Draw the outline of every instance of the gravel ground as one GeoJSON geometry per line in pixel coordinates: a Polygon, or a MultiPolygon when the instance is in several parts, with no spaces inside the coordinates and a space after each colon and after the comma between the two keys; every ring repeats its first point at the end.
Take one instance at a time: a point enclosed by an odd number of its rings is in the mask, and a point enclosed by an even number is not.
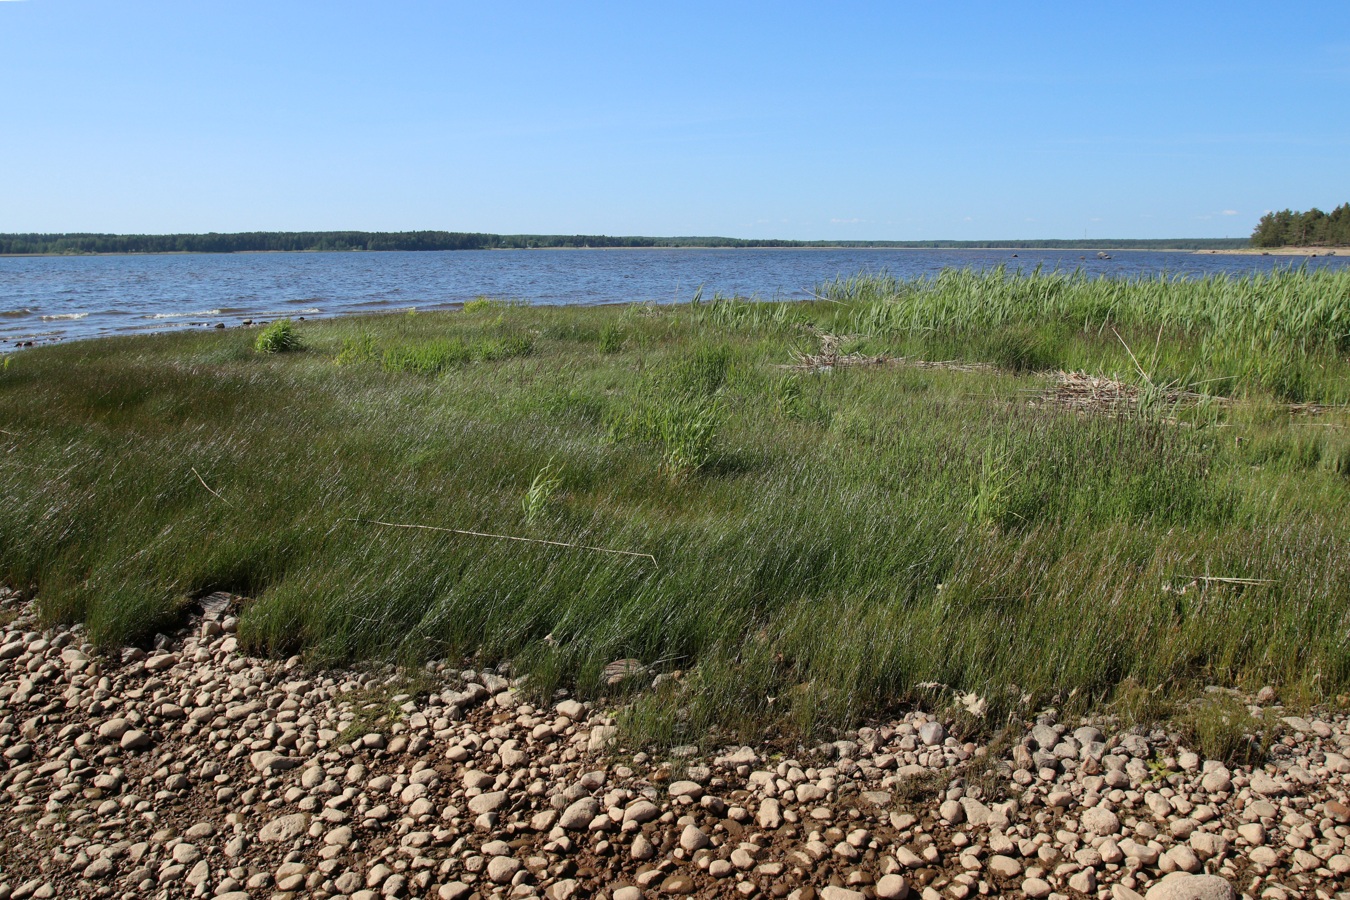
{"type": "Polygon", "coordinates": [[[618,747],[611,713],[564,697],[547,709],[531,705],[499,674],[432,667],[412,681],[391,670],[311,672],[298,663],[249,659],[238,652],[229,597],[213,595],[183,632],[113,658],[95,653],[79,628],[40,631],[30,605],[9,594],[0,601],[0,785],[0,900],[61,897],[374,898],[636,898],[678,896],[843,900],[993,896],[1044,898],[1350,898],[1350,735],[1344,715],[1288,717],[1268,696],[1262,714],[1284,719],[1283,737],[1264,768],[1225,767],[1178,746],[1162,733],[1119,732],[1086,722],[1059,723],[1052,712],[1029,724],[1022,742],[996,749],[957,741],[932,717],[917,712],[810,748],[679,748],[659,759],[618,747]]]}

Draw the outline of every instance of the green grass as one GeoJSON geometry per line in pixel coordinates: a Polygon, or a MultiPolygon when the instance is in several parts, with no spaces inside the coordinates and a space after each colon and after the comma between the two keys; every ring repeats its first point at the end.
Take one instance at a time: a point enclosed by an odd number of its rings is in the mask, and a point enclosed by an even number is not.
{"type": "MultiPolygon", "coordinates": [[[[819,303],[757,303],[719,298],[681,307],[537,308],[483,301],[464,311],[304,322],[304,354],[255,354],[255,332],[185,333],[88,341],[24,352],[0,373],[0,578],[22,590],[34,585],[47,620],[85,620],[96,642],[145,641],[176,622],[192,598],[217,589],[248,595],[239,632],[249,650],[326,662],[451,657],[486,665],[509,659],[541,695],[565,684],[586,695],[602,691],[604,664],[627,657],[682,677],[641,698],[630,720],[644,738],[702,741],[714,726],[749,738],[767,728],[815,732],[932,695],[931,682],[985,696],[990,723],[1029,703],[1084,709],[1136,695],[1179,695],[1199,685],[1278,686],[1286,694],[1326,700],[1350,688],[1350,490],[1350,369],[1343,344],[1350,276],[1321,271],[1240,280],[1097,282],[1071,276],[950,273],[927,282],[856,279],[821,286],[819,303]],[[1143,402],[1136,411],[1088,413],[1043,402],[1056,367],[1083,369],[1146,388],[1177,384],[1224,398],[1211,403],[1143,402]],[[887,365],[790,368],[835,334],[840,352],[994,363],[988,370],[887,365]],[[382,525],[374,521],[552,541],[656,557],[382,525]]],[[[1217,745],[1230,743],[1222,718],[1198,717],[1196,730],[1217,745]]]]}

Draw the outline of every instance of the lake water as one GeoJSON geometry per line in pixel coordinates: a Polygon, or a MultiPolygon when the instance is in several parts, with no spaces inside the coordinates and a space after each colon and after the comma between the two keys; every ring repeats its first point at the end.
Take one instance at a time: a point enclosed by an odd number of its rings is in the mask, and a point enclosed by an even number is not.
{"type": "MultiPolygon", "coordinates": [[[[1098,277],[1200,276],[1212,273],[1242,274],[1304,263],[1302,258],[1174,252],[1112,251],[1110,260],[1097,260],[1095,252],[958,250],[636,249],[120,256],[0,258],[0,347],[113,334],[211,327],[285,316],[321,317],[364,312],[451,308],[479,295],[542,304],[589,304],[688,301],[696,290],[765,299],[807,297],[813,287],[836,276],[884,270],[905,278],[935,274],[946,268],[986,269],[1001,265],[1020,269],[1083,270],[1098,277]]],[[[1308,266],[1347,266],[1350,256],[1309,258],[1308,266]]]]}

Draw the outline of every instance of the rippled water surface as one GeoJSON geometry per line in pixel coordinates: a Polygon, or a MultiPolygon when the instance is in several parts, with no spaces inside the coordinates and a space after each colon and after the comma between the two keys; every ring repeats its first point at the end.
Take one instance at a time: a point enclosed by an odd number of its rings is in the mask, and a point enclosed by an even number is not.
{"type": "Polygon", "coordinates": [[[1161,274],[1194,276],[1223,272],[1240,274],[1291,265],[1346,266],[1350,256],[1303,258],[1175,252],[1113,251],[1106,261],[1080,251],[913,250],[751,250],[642,249],[263,254],[0,258],[0,340],[9,345],[121,333],[238,325],[242,320],[452,307],[480,295],[546,304],[584,304],[687,301],[701,285],[707,297],[716,292],[769,299],[806,297],[814,286],[835,276],[884,269],[903,277],[936,274],[945,268],[1040,267],[1069,271],[1081,267],[1094,276],[1129,278],[1161,274]]]}

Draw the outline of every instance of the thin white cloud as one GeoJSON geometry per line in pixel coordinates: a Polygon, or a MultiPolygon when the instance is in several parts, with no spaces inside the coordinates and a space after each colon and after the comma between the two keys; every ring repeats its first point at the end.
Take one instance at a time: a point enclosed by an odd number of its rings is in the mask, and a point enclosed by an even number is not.
{"type": "Polygon", "coordinates": [[[1226,209],[1221,212],[1225,216],[1237,216],[1239,213],[1235,210],[1226,209]]]}
{"type": "Polygon", "coordinates": [[[828,221],[832,224],[858,224],[864,221],[860,218],[832,218],[828,221]]]}

